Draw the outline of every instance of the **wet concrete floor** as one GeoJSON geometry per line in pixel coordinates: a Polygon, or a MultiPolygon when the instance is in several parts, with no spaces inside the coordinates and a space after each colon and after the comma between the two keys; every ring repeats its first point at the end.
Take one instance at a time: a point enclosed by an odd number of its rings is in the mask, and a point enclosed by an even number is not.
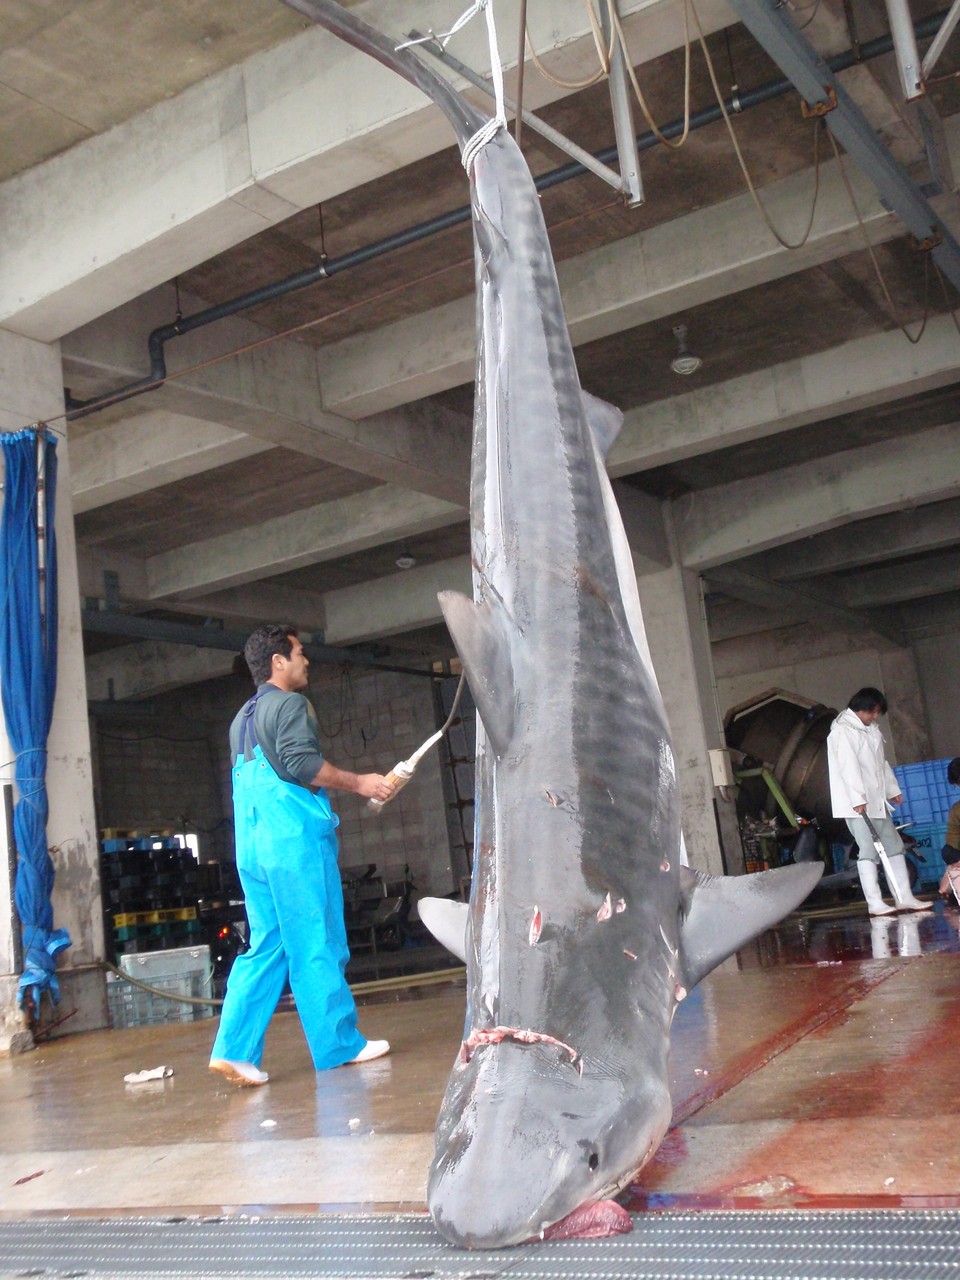
{"type": "MultiPolygon", "coordinates": [[[[960,1099],[952,1086],[960,1073],[960,914],[938,903],[933,915],[868,919],[861,902],[832,911],[793,915],[702,982],[679,1009],[672,1036],[673,1128],[624,1201],[629,1207],[960,1206],[960,1148],[956,1140],[960,1099]]],[[[463,978],[446,973],[431,983],[361,995],[361,1028],[370,1038],[389,1037],[393,1054],[370,1064],[314,1073],[295,1012],[278,1012],[270,1027],[264,1064],[272,1079],[263,1089],[236,1089],[206,1071],[215,1020],[65,1036],[0,1065],[0,1213],[11,1218],[37,1213],[263,1213],[423,1211],[435,1115],[464,1024],[463,978]],[[169,1065],[174,1075],[142,1086],[124,1085],[125,1073],[169,1065]]]]}

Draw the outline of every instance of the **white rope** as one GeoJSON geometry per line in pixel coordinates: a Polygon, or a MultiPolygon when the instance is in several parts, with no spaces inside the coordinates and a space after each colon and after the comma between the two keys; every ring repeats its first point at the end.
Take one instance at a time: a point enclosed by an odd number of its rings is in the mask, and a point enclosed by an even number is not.
{"type": "Polygon", "coordinates": [[[445,48],[450,39],[471,19],[482,9],[486,8],[488,0],[475,0],[474,4],[468,10],[464,12],[451,29],[445,35],[438,35],[431,30],[427,35],[401,43],[395,47],[397,51],[403,50],[415,45],[428,42],[432,40],[440,44],[441,48],[445,48]]]}
{"type": "Polygon", "coordinates": [[[450,39],[469,21],[481,11],[485,12],[490,54],[491,70],[496,108],[496,114],[488,121],[465,143],[461,158],[465,170],[469,174],[477,156],[483,148],[496,134],[500,128],[507,128],[507,123],[504,102],[503,73],[494,20],[492,0],[475,0],[470,8],[464,12],[446,35],[439,36],[432,32],[427,35],[396,46],[397,50],[434,40],[444,49],[450,39]]]}
{"type": "Polygon", "coordinates": [[[482,149],[496,134],[500,128],[506,129],[507,125],[504,102],[502,65],[497,40],[492,3],[488,0],[476,0],[474,12],[484,9],[486,18],[491,66],[496,108],[496,114],[465,144],[462,155],[462,161],[465,171],[469,174],[477,156],[482,149]]]}

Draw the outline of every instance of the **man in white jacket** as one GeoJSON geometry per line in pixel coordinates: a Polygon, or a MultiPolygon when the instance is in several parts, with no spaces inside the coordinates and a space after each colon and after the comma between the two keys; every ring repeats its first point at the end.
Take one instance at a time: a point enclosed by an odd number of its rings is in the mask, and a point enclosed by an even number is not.
{"type": "Polygon", "coordinates": [[[860,690],[851,698],[846,709],[834,721],[827,739],[829,773],[833,816],[844,819],[859,848],[857,868],[869,912],[873,916],[892,914],[897,910],[924,911],[931,909],[930,904],[919,901],[911,891],[902,842],[890,815],[893,806],[902,803],[900,787],[885,757],[884,740],[878,726],[879,719],[887,710],[887,701],[881,691],[868,687],[860,690]],[[881,895],[878,880],[878,863],[882,859],[888,885],[896,900],[897,907],[888,906],[881,895]],[[884,849],[881,854],[865,818],[869,819],[884,849]]]}

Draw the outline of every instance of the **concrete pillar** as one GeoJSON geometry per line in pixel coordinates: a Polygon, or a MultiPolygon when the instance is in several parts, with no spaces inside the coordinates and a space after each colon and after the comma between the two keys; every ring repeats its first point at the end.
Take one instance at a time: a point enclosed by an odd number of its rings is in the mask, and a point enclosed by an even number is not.
{"type": "Polygon", "coordinates": [[[709,641],[702,605],[699,575],[679,564],[670,504],[664,503],[664,518],[672,562],[668,567],[645,573],[638,562],[638,585],[649,648],[667,712],[679,774],[683,831],[690,865],[713,875],[743,871],[743,860],[733,803],[714,786],[709,751],[724,745],[714,683],[709,641]]]}
{"type": "MultiPolygon", "coordinates": [[[[53,901],[55,926],[68,929],[73,944],[60,958],[61,1015],[68,1015],[63,1031],[78,1031],[106,1025],[104,973],[98,962],[104,957],[96,828],[94,812],[76,557],[67,444],[62,435],[58,445],[58,484],[56,526],[59,575],[59,649],[57,695],[48,746],[47,785],[50,809],[47,832],[56,871],[53,901]]],[[[0,430],[15,430],[36,422],[56,419],[63,411],[61,362],[57,346],[40,343],[0,330],[0,430]]],[[[12,899],[6,876],[0,875],[0,1055],[32,1047],[32,1037],[25,1029],[15,1000],[19,973],[14,970],[13,945],[14,931],[12,899]]],[[[7,735],[0,723],[0,748],[4,762],[12,759],[7,735]]],[[[51,423],[59,433],[64,429],[62,420],[51,423]]]]}
{"type": "Polygon", "coordinates": [[[913,648],[904,648],[880,653],[879,658],[883,690],[889,705],[888,719],[893,751],[888,741],[888,757],[892,763],[907,764],[935,758],[930,733],[930,721],[919,676],[916,654],[913,648]]]}

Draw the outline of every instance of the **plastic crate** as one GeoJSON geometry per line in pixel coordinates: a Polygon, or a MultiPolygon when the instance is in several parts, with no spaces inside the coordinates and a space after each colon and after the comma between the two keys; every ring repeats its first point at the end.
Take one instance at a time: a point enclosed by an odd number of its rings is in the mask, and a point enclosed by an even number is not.
{"type": "Polygon", "coordinates": [[[119,1028],[190,1022],[211,1017],[214,1009],[209,1005],[195,1005],[171,999],[166,995],[206,999],[212,997],[212,970],[208,946],[201,946],[121,956],[120,966],[123,971],[163,993],[156,994],[112,975],[108,976],[107,988],[108,1006],[112,1027],[119,1028]]]}
{"type": "Polygon", "coordinates": [[[917,824],[907,827],[903,834],[912,836],[917,841],[917,849],[924,859],[919,865],[919,881],[922,886],[937,888],[945,872],[946,868],[940,854],[946,835],[946,822],[928,825],[917,824]]]}
{"type": "Polygon", "coordinates": [[[909,821],[919,825],[931,826],[946,822],[950,807],[960,799],[960,789],[950,786],[946,779],[946,773],[951,757],[902,766],[895,766],[893,771],[902,788],[903,804],[895,812],[895,819],[898,823],[909,821]]]}

